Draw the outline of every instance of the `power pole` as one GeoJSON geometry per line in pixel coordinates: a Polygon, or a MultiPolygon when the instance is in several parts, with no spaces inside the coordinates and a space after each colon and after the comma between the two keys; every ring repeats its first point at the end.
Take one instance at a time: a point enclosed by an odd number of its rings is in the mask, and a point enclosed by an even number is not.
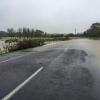
{"type": "Polygon", "coordinates": [[[77,31],[75,27],[75,34],[77,34],[77,31]]]}

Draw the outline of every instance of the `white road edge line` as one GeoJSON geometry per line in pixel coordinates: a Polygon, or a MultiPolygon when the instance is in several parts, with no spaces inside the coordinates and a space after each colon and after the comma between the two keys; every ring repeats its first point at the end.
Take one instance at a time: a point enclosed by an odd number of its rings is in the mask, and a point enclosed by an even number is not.
{"type": "Polygon", "coordinates": [[[0,62],[0,64],[3,63],[13,60],[26,56],[32,54],[34,52],[24,55],[12,58],[5,60],[0,62]]]}
{"type": "Polygon", "coordinates": [[[22,88],[29,82],[30,82],[32,78],[34,78],[41,70],[42,72],[43,67],[40,68],[28,78],[22,83],[13,90],[7,95],[3,98],[0,100],[9,100],[13,95],[14,97],[14,93],[15,94],[22,88]]]}

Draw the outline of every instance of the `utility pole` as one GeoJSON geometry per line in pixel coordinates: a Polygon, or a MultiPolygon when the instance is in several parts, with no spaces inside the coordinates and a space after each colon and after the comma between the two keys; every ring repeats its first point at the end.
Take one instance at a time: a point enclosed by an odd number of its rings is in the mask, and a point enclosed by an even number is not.
{"type": "Polygon", "coordinates": [[[77,31],[75,27],[75,34],[77,34],[77,31]]]}

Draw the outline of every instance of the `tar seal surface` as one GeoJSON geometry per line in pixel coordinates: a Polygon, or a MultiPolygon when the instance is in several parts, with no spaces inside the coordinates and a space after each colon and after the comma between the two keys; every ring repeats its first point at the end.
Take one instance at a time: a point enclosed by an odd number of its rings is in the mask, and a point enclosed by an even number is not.
{"type": "Polygon", "coordinates": [[[32,81],[22,90],[12,98],[12,100],[16,100],[20,98],[23,100],[59,100],[96,100],[93,94],[93,90],[94,80],[92,75],[88,69],[86,63],[88,54],[84,51],[83,50],[71,49],[67,49],[69,50],[65,51],[55,58],[48,67],[45,67],[43,71],[37,78],[32,81]],[[27,95],[26,97],[21,94],[27,93],[27,95]]]}

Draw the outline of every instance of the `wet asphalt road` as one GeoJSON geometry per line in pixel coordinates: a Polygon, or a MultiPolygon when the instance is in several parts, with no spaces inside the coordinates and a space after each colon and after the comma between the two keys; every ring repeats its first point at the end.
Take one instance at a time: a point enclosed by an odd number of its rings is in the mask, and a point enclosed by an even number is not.
{"type": "MultiPolygon", "coordinates": [[[[83,45],[77,44],[78,43],[76,42],[80,40],[74,40],[72,43],[68,41],[50,45],[37,48],[37,49],[31,51],[31,54],[18,58],[2,63],[0,63],[0,99],[1,99],[11,92],[14,89],[31,75],[38,69],[43,66],[43,70],[36,76],[27,84],[14,95],[12,96],[10,100],[100,100],[100,98],[96,96],[95,87],[95,79],[92,73],[91,69],[91,65],[93,66],[91,61],[91,55],[92,55],[87,48],[83,45]]],[[[6,57],[2,58],[0,58],[1,61],[6,59],[6,57]]],[[[11,56],[11,58],[16,57],[16,54],[15,56],[11,56]]],[[[23,55],[25,54],[27,53],[23,53],[23,55]]]]}

